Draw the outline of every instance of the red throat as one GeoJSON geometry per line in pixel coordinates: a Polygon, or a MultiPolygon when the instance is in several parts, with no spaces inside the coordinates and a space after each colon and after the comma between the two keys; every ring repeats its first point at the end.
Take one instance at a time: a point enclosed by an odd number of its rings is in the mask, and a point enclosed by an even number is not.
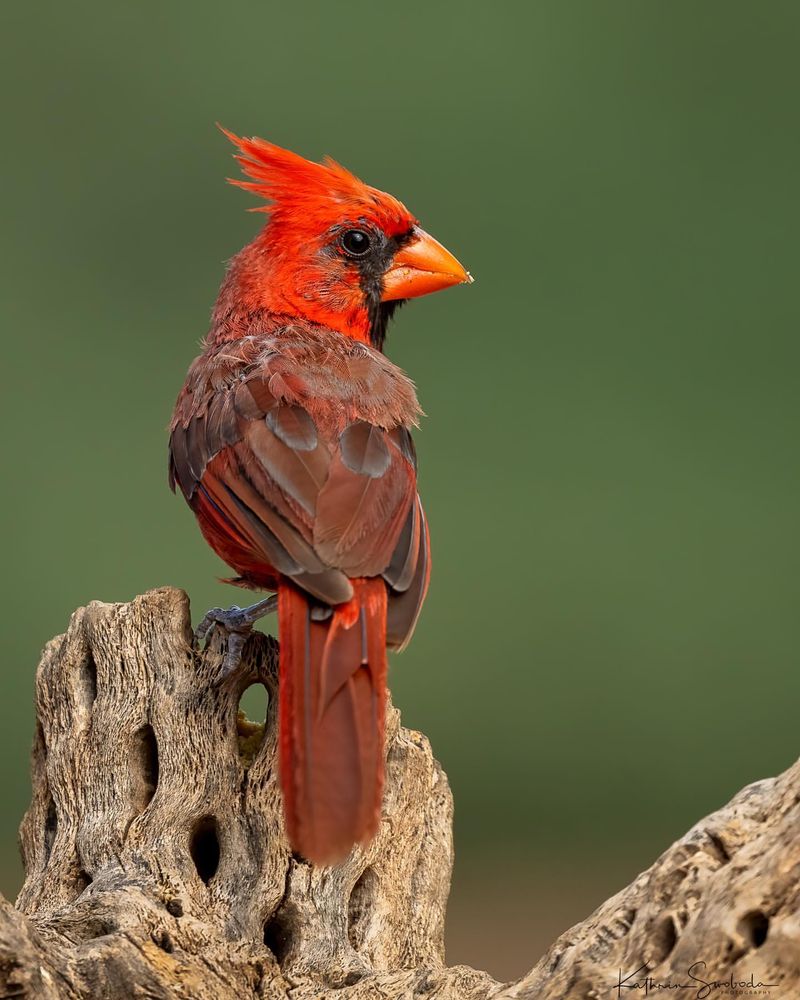
{"type": "Polygon", "coordinates": [[[256,238],[233,258],[213,312],[211,340],[237,339],[249,333],[253,316],[266,314],[278,321],[289,319],[304,319],[360,341],[369,342],[371,324],[358,281],[349,281],[347,275],[335,275],[337,290],[334,300],[307,294],[302,290],[328,286],[333,276],[274,248],[278,236],[268,225],[256,238]]]}

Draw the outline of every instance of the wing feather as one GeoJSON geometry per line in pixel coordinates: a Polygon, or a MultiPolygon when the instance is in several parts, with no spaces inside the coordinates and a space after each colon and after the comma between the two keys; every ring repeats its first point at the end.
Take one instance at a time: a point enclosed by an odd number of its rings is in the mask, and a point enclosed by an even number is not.
{"type": "Polygon", "coordinates": [[[379,476],[371,475],[378,467],[367,459],[369,471],[355,472],[347,466],[340,451],[332,458],[329,478],[319,495],[314,530],[315,548],[327,563],[339,566],[350,575],[359,576],[379,575],[388,566],[414,495],[413,474],[404,460],[390,461],[379,476]]]}
{"type": "Polygon", "coordinates": [[[421,503],[417,496],[415,503],[418,509],[420,529],[419,542],[413,578],[407,589],[401,593],[390,591],[387,614],[387,645],[400,651],[406,647],[414,631],[428,588],[430,576],[430,551],[428,529],[421,503]]]}
{"type": "Polygon", "coordinates": [[[326,447],[319,441],[312,450],[293,448],[273,432],[264,420],[253,420],[248,423],[244,433],[245,440],[255,456],[280,489],[302,506],[309,515],[314,515],[319,494],[327,479],[330,462],[330,455],[326,447]]]}

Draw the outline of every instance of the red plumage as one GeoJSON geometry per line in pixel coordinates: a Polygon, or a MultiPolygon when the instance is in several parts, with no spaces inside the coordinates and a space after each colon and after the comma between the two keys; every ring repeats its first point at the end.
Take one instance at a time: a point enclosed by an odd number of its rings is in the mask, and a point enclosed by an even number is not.
{"type": "Polygon", "coordinates": [[[240,162],[251,180],[234,182],[271,200],[269,224],[232,262],[215,306],[211,330],[178,398],[171,427],[170,476],[193,509],[207,543],[238,573],[237,583],[258,590],[277,590],[280,645],[280,766],[287,830],[294,849],[315,863],[333,863],[373,836],[379,823],[383,770],[387,648],[403,648],[413,631],[428,585],[430,561],[427,526],[416,489],[416,461],[410,431],[421,414],[412,382],[381,353],[386,324],[396,300],[471,279],[456,260],[422,230],[400,202],[364,184],[333,161],[316,164],[261,140],[245,140],[226,133],[241,150],[240,162]]]}

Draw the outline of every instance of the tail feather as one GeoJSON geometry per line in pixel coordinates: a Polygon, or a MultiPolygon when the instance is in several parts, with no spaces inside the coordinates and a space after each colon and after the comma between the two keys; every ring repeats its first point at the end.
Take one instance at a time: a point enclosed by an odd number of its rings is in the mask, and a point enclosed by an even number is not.
{"type": "Polygon", "coordinates": [[[314,618],[308,596],[289,583],[279,586],[280,689],[280,769],[287,829],[294,850],[315,864],[331,864],[343,859],[354,844],[367,842],[378,829],[383,781],[386,689],[386,586],[382,579],[352,579],[354,595],[348,603],[336,606],[325,620],[314,618]]]}

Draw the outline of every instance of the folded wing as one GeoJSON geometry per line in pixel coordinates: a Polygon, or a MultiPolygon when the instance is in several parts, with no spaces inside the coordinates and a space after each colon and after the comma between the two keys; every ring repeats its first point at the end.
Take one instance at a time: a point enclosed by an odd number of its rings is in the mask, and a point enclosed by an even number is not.
{"type": "Polygon", "coordinates": [[[170,482],[180,487],[213,547],[250,585],[259,586],[280,574],[321,602],[335,606],[353,598],[351,579],[383,576],[389,588],[387,643],[400,649],[410,637],[427,588],[429,565],[427,527],[416,489],[416,461],[411,436],[404,426],[387,429],[374,422],[356,418],[342,426],[338,409],[288,403],[271,388],[270,372],[265,370],[228,384],[218,385],[210,372],[206,387],[178,408],[170,439],[170,482]]]}

